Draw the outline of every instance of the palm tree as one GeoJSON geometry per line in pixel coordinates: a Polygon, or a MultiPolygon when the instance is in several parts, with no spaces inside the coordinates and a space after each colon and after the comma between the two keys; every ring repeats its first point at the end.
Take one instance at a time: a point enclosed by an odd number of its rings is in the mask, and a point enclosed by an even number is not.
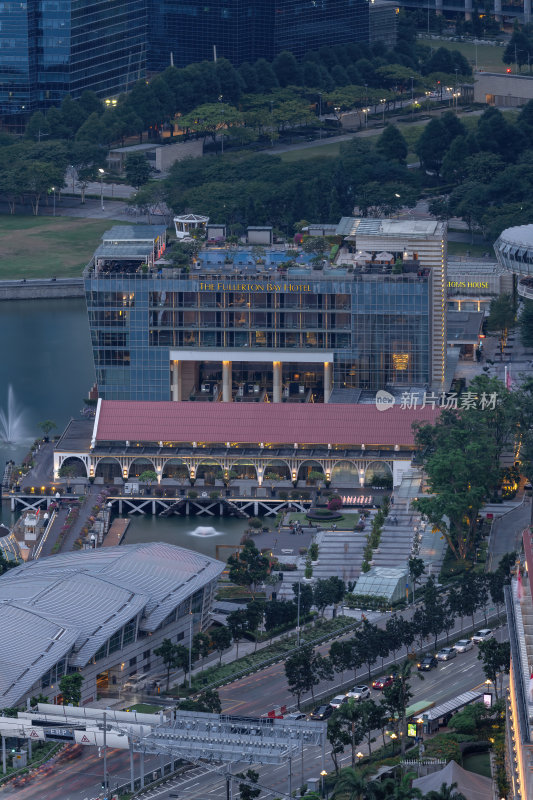
{"type": "Polygon", "coordinates": [[[460,792],[456,791],[457,783],[455,782],[450,785],[442,783],[440,790],[432,790],[424,796],[424,800],[466,800],[465,796],[460,792]]]}
{"type": "Polygon", "coordinates": [[[332,798],[343,796],[343,800],[365,800],[365,792],[369,782],[362,776],[361,772],[351,767],[343,769],[335,785],[332,798]]]}
{"type": "Polygon", "coordinates": [[[382,786],[384,790],[384,797],[387,800],[417,800],[423,796],[420,790],[411,786],[412,780],[416,777],[415,773],[410,772],[402,776],[400,780],[389,778],[382,782],[382,786]]]}

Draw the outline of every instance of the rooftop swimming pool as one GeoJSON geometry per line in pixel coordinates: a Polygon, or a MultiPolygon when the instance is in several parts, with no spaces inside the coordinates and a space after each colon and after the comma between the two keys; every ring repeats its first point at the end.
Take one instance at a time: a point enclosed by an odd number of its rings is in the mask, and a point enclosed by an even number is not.
{"type": "MultiPolygon", "coordinates": [[[[209,250],[198,253],[197,266],[212,268],[219,266],[228,269],[232,267],[237,267],[243,269],[250,268],[256,270],[258,265],[251,250],[240,250],[236,251],[218,250],[209,250]],[[231,263],[224,260],[231,257],[231,263]]],[[[275,269],[280,264],[289,260],[300,266],[308,266],[311,262],[314,255],[303,253],[294,258],[288,256],[286,252],[282,251],[267,251],[260,258],[265,262],[259,266],[268,269],[275,269]]]]}

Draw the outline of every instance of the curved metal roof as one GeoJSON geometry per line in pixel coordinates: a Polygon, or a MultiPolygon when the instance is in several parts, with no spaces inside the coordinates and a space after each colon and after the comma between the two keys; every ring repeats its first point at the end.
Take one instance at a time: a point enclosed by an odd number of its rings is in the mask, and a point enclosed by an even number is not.
{"type": "Polygon", "coordinates": [[[84,667],[103,644],[129,621],[139,616],[139,627],[148,632],[154,631],[174,609],[199,589],[218,577],[224,569],[224,563],[193,551],[163,543],[147,543],[61,554],[27,563],[6,572],[0,579],[0,611],[2,618],[0,669],[0,701],[6,706],[17,702],[47,670],[69,652],[69,665],[84,667]]]}

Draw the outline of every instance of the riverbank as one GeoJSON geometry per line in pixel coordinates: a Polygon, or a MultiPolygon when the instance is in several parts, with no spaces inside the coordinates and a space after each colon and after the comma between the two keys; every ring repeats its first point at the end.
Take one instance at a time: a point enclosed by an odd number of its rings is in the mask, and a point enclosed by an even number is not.
{"type": "Polygon", "coordinates": [[[0,301],[19,300],[80,298],[84,296],[83,278],[53,278],[13,280],[6,280],[0,281],[0,301]]]}

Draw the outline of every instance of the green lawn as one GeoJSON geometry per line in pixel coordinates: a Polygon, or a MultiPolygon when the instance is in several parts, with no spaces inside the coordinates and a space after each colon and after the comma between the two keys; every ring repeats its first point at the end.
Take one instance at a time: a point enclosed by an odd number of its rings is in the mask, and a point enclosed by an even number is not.
{"type": "Polygon", "coordinates": [[[143,703],[139,703],[131,706],[128,706],[127,711],[135,711],[140,713],[151,714],[156,714],[161,710],[161,706],[154,705],[143,703]]]}
{"type": "Polygon", "coordinates": [[[448,241],[448,255],[466,256],[468,252],[471,256],[480,257],[485,253],[489,252],[489,257],[492,257],[492,247],[488,242],[485,244],[471,244],[468,242],[464,242],[448,241]]]}
{"type": "Polygon", "coordinates": [[[311,147],[293,150],[281,153],[279,155],[282,160],[286,162],[290,162],[308,159],[313,159],[319,157],[335,157],[339,155],[341,142],[331,142],[311,147]]]}
{"type": "Polygon", "coordinates": [[[476,45],[470,42],[453,42],[420,38],[416,41],[435,50],[441,47],[452,50],[457,50],[467,59],[474,69],[476,65],[476,48],[477,50],[477,66],[480,70],[496,72],[505,72],[507,66],[503,63],[502,58],[505,48],[500,46],[482,45],[476,45]]]}
{"type": "Polygon", "coordinates": [[[80,277],[83,269],[100,243],[101,235],[115,224],[125,224],[109,220],[98,220],[61,217],[36,217],[15,214],[0,216],[0,279],[56,277],[80,277]]]}
{"type": "MultiPolygon", "coordinates": [[[[335,524],[338,530],[352,530],[355,525],[359,522],[359,513],[355,512],[343,515],[339,519],[331,520],[321,520],[317,518],[312,520],[313,525],[318,525],[326,529],[330,529],[332,524],[335,524]]],[[[289,522],[300,522],[303,524],[309,524],[309,521],[305,513],[295,512],[291,512],[290,515],[289,522]]]]}
{"type": "Polygon", "coordinates": [[[488,752],[483,753],[473,753],[468,755],[463,758],[463,767],[465,769],[489,778],[492,778],[490,763],[490,757],[488,752]]]}

